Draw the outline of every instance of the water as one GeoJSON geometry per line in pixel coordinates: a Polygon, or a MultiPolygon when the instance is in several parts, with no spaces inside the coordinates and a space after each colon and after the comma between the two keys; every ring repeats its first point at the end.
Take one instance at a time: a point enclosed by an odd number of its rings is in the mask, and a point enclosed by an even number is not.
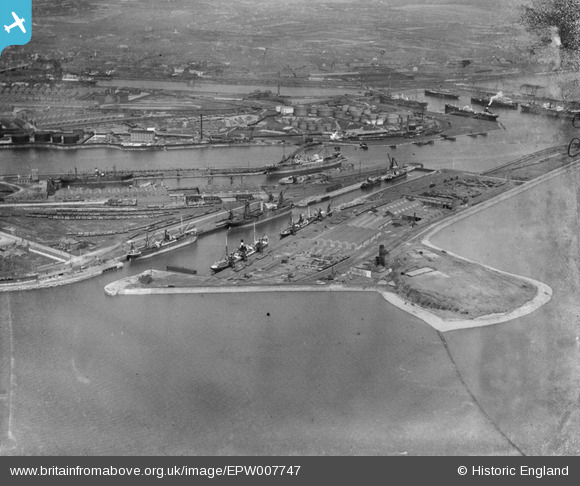
{"type": "Polygon", "coordinates": [[[269,165],[281,160],[284,149],[281,145],[268,146],[236,147],[217,147],[181,150],[159,151],[130,151],[108,148],[96,148],[76,150],[31,149],[4,150],[0,151],[0,174],[29,174],[32,169],[38,169],[39,173],[44,174],[70,172],[93,172],[96,167],[102,170],[157,170],[165,168],[247,167],[259,167],[269,165]]]}
{"type": "MultiPolygon", "coordinates": [[[[108,282],[152,268],[163,269],[170,264],[197,268],[200,273],[210,273],[207,264],[222,256],[225,243],[224,233],[205,237],[196,244],[152,260],[132,263],[119,272],[66,287],[0,295],[4,337],[8,319],[13,333],[15,386],[12,390],[12,444],[4,440],[3,454],[399,454],[405,451],[412,454],[511,453],[512,449],[473,406],[464,405],[471,400],[459,382],[437,333],[418,320],[388,305],[381,297],[371,294],[248,294],[132,297],[107,298],[102,289],[108,282]],[[458,440],[467,426],[477,434],[481,441],[458,440]]],[[[257,231],[274,235],[286,222],[276,221],[257,226],[257,231]]],[[[252,237],[252,228],[229,233],[230,245],[252,237]]]]}
{"type": "Polygon", "coordinates": [[[578,221],[578,186],[580,182],[580,173],[577,168],[572,172],[559,177],[449,227],[435,237],[433,242],[437,245],[500,269],[540,280],[553,287],[553,297],[550,302],[530,315],[499,325],[485,328],[447,333],[446,337],[452,355],[466,382],[486,411],[511,438],[528,454],[579,454],[578,439],[580,435],[578,408],[578,383],[580,359],[580,333],[578,295],[580,288],[578,221]]]}
{"type": "Polygon", "coordinates": [[[13,396],[13,448],[3,452],[16,454],[308,454],[438,454],[510,449],[473,408],[462,404],[470,399],[454,378],[454,371],[435,332],[402,312],[388,307],[379,296],[339,294],[264,295],[256,294],[106,298],[102,292],[103,281],[94,280],[72,288],[9,295],[8,302],[13,312],[17,388],[13,396]],[[466,423],[482,438],[477,445],[467,440],[456,440],[466,423]]]}
{"type": "MultiPolygon", "coordinates": [[[[574,301],[579,289],[577,188],[578,173],[561,177],[444,230],[434,243],[499,268],[542,280],[554,288],[554,300],[529,316],[499,326],[446,333],[446,338],[456,369],[435,330],[371,294],[251,294],[106,298],[102,289],[108,282],[152,268],[180,265],[208,273],[208,265],[223,256],[225,232],[204,238],[192,246],[151,260],[133,263],[120,272],[66,287],[0,295],[2,350],[11,336],[14,349],[14,387],[3,403],[2,454],[414,454],[514,454],[502,432],[528,453],[578,453],[573,444],[578,438],[578,308],[574,301]],[[6,440],[7,418],[10,409],[13,442],[6,440]],[[458,379],[457,370],[477,400],[476,404],[458,379]],[[478,403],[492,420],[487,421],[478,403]]],[[[425,162],[426,167],[457,167],[478,171],[567,139],[567,124],[505,111],[500,117],[506,128],[479,139],[466,138],[420,147],[409,145],[396,149],[398,160],[425,162]]],[[[110,164],[185,164],[187,157],[208,157],[210,163],[244,153],[259,157],[279,156],[271,146],[245,149],[165,152],[78,151],[2,151],[2,172],[12,164],[84,165],[110,164]]],[[[350,148],[361,159],[384,156],[385,147],[370,147],[368,152],[350,148]]],[[[257,229],[274,236],[286,222],[278,220],[257,229]]],[[[229,235],[232,242],[252,237],[252,228],[229,235]]],[[[7,384],[8,364],[3,359],[3,387],[7,384]]]]}
{"type": "MultiPolygon", "coordinates": [[[[341,150],[357,170],[387,164],[387,153],[395,156],[399,163],[422,163],[428,168],[451,168],[480,172],[538,150],[559,144],[567,144],[570,138],[577,135],[570,121],[523,114],[518,111],[497,109],[501,129],[490,131],[487,137],[460,137],[454,142],[439,140],[433,145],[417,146],[410,143],[400,145],[394,150],[389,148],[390,142],[386,141],[379,144],[370,144],[367,151],[359,149],[357,145],[342,145],[341,150]]],[[[44,174],[64,172],[93,172],[96,166],[101,170],[135,170],[144,169],[224,167],[261,167],[279,162],[284,154],[288,154],[297,147],[288,143],[264,146],[236,147],[219,147],[163,151],[125,151],[116,149],[98,148],[83,150],[20,149],[0,151],[0,174],[29,174],[33,168],[44,174]]],[[[431,111],[443,112],[445,100],[424,96],[419,92],[408,92],[409,97],[428,100],[431,111]]],[[[263,176],[243,176],[258,184],[276,182],[263,176]]],[[[462,96],[455,104],[463,107],[470,102],[469,96],[462,96]]]]}

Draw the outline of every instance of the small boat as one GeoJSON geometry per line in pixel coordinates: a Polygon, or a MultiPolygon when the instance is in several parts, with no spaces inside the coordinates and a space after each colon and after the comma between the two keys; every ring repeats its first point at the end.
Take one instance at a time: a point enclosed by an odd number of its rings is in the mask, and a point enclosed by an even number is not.
{"type": "Polygon", "coordinates": [[[299,178],[293,175],[291,176],[285,177],[280,179],[278,182],[279,184],[284,185],[294,184],[299,183],[299,178]]]}
{"type": "Polygon", "coordinates": [[[430,139],[431,140],[424,140],[412,142],[414,144],[420,146],[426,145],[430,145],[434,144],[434,140],[430,139]]]}
{"type": "Polygon", "coordinates": [[[359,142],[359,147],[364,150],[368,150],[368,145],[366,143],[362,142],[360,144],[359,142]]]}

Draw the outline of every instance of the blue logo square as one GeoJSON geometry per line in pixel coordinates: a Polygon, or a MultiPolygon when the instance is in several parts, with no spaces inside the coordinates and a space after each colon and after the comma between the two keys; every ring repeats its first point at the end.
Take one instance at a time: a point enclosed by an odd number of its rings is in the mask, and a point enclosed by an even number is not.
{"type": "Polygon", "coordinates": [[[0,0],[0,53],[6,47],[12,45],[22,45],[30,42],[32,27],[31,0],[0,0]]]}

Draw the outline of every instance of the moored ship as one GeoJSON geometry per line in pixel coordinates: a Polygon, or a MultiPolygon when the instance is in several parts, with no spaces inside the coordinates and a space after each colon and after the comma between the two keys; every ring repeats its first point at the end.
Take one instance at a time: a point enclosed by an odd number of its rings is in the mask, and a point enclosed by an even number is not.
{"type": "Polygon", "coordinates": [[[518,103],[513,101],[509,98],[501,96],[481,96],[479,97],[471,97],[471,103],[486,106],[490,106],[508,109],[518,109],[518,103]]]}
{"type": "Polygon", "coordinates": [[[420,112],[424,111],[428,107],[428,102],[408,99],[402,96],[398,96],[390,94],[380,93],[379,98],[381,103],[404,107],[410,109],[420,112]]]}
{"type": "Polygon", "coordinates": [[[213,263],[210,268],[215,274],[229,267],[235,267],[236,263],[247,260],[251,256],[257,253],[261,253],[269,244],[269,238],[265,234],[262,238],[255,239],[253,245],[246,245],[242,239],[237,251],[228,252],[227,240],[226,243],[226,249],[224,258],[213,263]]]}
{"type": "Polygon", "coordinates": [[[94,174],[72,175],[72,174],[54,178],[54,182],[59,182],[61,187],[64,187],[74,185],[84,185],[88,186],[103,185],[128,184],[132,183],[134,175],[133,173],[119,172],[114,171],[110,172],[105,172],[95,169],[94,174]]]}
{"type": "Polygon", "coordinates": [[[367,189],[381,184],[383,179],[379,176],[375,176],[377,177],[369,177],[364,181],[363,181],[361,185],[361,189],[367,189]]]}
{"type": "Polygon", "coordinates": [[[309,156],[303,154],[297,155],[290,160],[269,167],[265,173],[278,176],[280,175],[291,174],[295,175],[312,173],[335,168],[340,167],[346,159],[340,152],[335,152],[328,156],[324,157],[317,153],[309,156]]]}
{"type": "Polygon", "coordinates": [[[576,109],[567,108],[559,104],[548,102],[543,103],[533,102],[520,104],[522,113],[536,114],[546,116],[569,118],[571,118],[580,113],[580,110],[576,109]]]}
{"type": "Polygon", "coordinates": [[[234,215],[233,211],[230,210],[229,218],[225,222],[225,227],[230,228],[238,227],[237,228],[268,221],[281,217],[290,213],[292,209],[292,204],[283,200],[283,190],[280,194],[278,203],[276,204],[260,202],[260,208],[255,211],[250,211],[250,202],[246,200],[244,211],[241,215],[234,215]]]}
{"type": "Polygon", "coordinates": [[[130,241],[130,248],[126,255],[126,260],[131,261],[138,259],[144,259],[148,258],[190,245],[197,241],[197,230],[194,228],[180,232],[174,236],[165,229],[162,239],[158,240],[151,238],[147,235],[143,245],[139,247],[135,246],[135,242],[130,241]]]}
{"type": "Polygon", "coordinates": [[[459,95],[448,90],[444,89],[425,89],[423,93],[427,96],[437,97],[451,99],[459,99],[459,95]]]}
{"type": "Polygon", "coordinates": [[[496,121],[499,115],[487,111],[487,107],[483,112],[477,112],[468,106],[461,108],[455,105],[445,104],[445,113],[453,115],[485,120],[492,121],[496,121]]]}
{"type": "Polygon", "coordinates": [[[284,229],[280,232],[280,237],[283,238],[291,235],[295,235],[297,231],[298,231],[318,220],[319,218],[318,214],[314,216],[306,216],[301,214],[298,220],[292,221],[288,227],[284,229]]]}

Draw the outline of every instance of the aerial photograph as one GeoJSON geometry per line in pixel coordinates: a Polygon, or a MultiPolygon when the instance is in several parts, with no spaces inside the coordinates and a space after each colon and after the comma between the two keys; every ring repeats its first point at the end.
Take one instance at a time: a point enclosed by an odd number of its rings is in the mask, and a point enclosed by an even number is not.
{"type": "Polygon", "coordinates": [[[1,41],[31,33],[29,42],[5,47],[0,54],[0,456],[580,456],[580,0],[92,0],[32,0],[32,15],[0,8],[1,41]]]}

